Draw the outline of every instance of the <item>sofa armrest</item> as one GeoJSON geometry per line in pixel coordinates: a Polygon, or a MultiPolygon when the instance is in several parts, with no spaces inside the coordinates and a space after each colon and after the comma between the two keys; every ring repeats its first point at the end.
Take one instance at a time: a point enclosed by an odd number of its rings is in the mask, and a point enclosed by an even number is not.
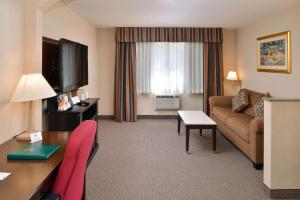
{"type": "Polygon", "coordinates": [[[263,162],[263,141],[264,125],[264,121],[263,117],[258,119],[255,118],[251,120],[250,125],[250,156],[253,161],[257,164],[262,164],[263,162]]]}
{"type": "Polygon", "coordinates": [[[212,112],[212,108],[215,106],[226,107],[230,107],[231,109],[232,105],[232,100],[233,96],[211,96],[209,99],[210,110],[210,114],[212,112]]]}
{"type": "Polygon", "coordinates": [[[229,107],[232,107],[232,100],[233,96],[212,96],[209,98],[209,102],[211,106],[229,107]]]}
{"type": "Polygon", "coordinates": [[[250,125],[250,132],[257,134],[263,134],[264,130],[264,119],[262,118],[255,118],[251,120],[250,125]]]}

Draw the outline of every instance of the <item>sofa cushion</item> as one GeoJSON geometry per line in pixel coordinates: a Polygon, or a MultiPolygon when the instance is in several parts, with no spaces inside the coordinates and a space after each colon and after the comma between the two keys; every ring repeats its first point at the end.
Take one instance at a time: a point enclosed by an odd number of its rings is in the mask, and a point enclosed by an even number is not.
{"type": "Polygon", "coordinates": [[[232,113],[233,115],[231,108],[225,107],[213,107],[212,113],[210,113],[214,116],[225,125],[226,124],[226,120],[232,113]]]}
{"type": "Polygon", "coordinates": [[[221,107],[215,106],[214,108],[213,106],[212,112],[211,114],[225,125],[226,125],[226,120],[230,117],[242,117],[246,114],[242,113],[233,113],[231,108],[227,107],[221,107]]]}
{"type": "Polygon", "coordinates": [[[242,112],[253,117],[254,118],[255,117],[255,113],[254,108],[253,106],[249,106],[242,112]]]}
{"type": "Polygon", "coordinates": [[[249,104],[249,99],[247,90],[241,89],[238,94],[234,97],[233,96],[232,103],[232,112],[239,112],[245,109],[249,104]]]}
{"type": "Polygon", "coordinates": [[[247,90],[248,91],[249,99],[250,106],[254,106],[265,94],[256,92],[255,91],[247,90]]]}
{"type": "Polygon", "coordinates": [[[243,89],[248,91],[249,99],[249,105],[243,112],[253,117],[255,117],[255,113],[254,108],[253,106],[265,95],[262,93],[255,92],[247,89],[243,89]]]}
{"type": "Polygon", "coordinates": [[[264,116],[264,101],[265,99],[270,97],[270,94],[268,93],[262,97],[253,107],[254,107],[255,118],[263,118],[264,116]]]}
{"type": "Polygon", "coordinates": [[[250,116],[246,114],[243,114],[243,116],[240,116],[228,117],[226,121],[226,127],[228,128],[234,132],[242,139],[247,142],[249,142],[250,123],[250,122],[253,118],[250,116]]]}

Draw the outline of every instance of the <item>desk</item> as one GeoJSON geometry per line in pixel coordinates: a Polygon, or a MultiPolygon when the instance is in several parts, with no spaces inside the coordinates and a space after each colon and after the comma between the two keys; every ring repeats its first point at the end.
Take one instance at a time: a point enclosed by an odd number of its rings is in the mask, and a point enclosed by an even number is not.
{"type": "Polygon", "coordinates": [[[39,199],[47,192],[48,192],[53,183],[58,168],[62,160],[64,155],[65,147],[70,132],[43,132],[43,138],[42,145],[60,145],[61,147],[58,151],[47,160],[40,161],[10,160],[6,160],[7,153],[12,152],[24,146],[30,144],[25,141],[19,141],[13,138],[9,140],[0,146],[0,171],[4,172],[8,172],[13,173],[3,181],[0,181],[0,198],[11,200],[16,200],[39,199]]]}
{"type": "MultiPolygon", "coordinates": [[[[71,110],[67,111],[57,111],[57,108],[51,108],[49,112],[48,113],[48,120],[47,120],[49,131],[73,131],[79,124],[85,120],[94,120],[98,123],[96,119],[98,115],[98,104],[99,98],[89,98],[88,100],[89,104],[88,106],[84,106],[74,105],[71,110]]],[[[92,149],[92,156],[90,156],[90,158],[89,163],[93,155],[97,152],[99,147],[98,140],[98,127],[97,125],[97,130],[94,142],[92,149]]],[[[53,97],[55,98],[51,98],[52,105],[53,104],[57,105],[57,97],[53,97]]],[[[48,101],[49,99],[46,101],[49,103],[48,101]]]]}

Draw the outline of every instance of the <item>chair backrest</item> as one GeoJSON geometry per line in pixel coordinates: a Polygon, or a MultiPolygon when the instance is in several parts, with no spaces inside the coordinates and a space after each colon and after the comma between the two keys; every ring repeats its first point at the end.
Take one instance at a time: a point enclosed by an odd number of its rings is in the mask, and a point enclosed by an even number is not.
{"type": "Polygon", "coordinates": [[[53,186],[51,192],[53,194],[59,195],[61,200],[80,200],[82,197],[84,185],[85,171],[86,171],[87,161],[89,157],[95,136],[97,127],[97,123],[92,120],[88,120],[81,123],[70,135],[68,140],[64,157],[53,186]]]}

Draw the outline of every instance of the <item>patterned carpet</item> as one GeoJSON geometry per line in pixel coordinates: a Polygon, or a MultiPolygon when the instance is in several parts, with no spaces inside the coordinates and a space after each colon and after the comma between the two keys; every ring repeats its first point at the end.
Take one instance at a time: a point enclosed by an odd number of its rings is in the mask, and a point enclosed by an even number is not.
{"type": "Polygon", "coordinates": [[[191,131],[190,146],[190,154],[185,153],[185,136],[183,128],[179,137],[177,134],[177,120],[158,120],[144,119],[134,123],[119,123],[108,120],[100,120],[99,127],[99,140],[101,146],[87,172],[87,196],[89,200],[264,200],[269,199],[263,188],[262,180],[263,178],[262,170],[258,171],[253,168],[251,162],[239,151],[219,134],[217,137],[217,154],[212,153],[211,142],[211,134],[209,130],[205,131],[201,137],[198,130],[191,131]]]}

